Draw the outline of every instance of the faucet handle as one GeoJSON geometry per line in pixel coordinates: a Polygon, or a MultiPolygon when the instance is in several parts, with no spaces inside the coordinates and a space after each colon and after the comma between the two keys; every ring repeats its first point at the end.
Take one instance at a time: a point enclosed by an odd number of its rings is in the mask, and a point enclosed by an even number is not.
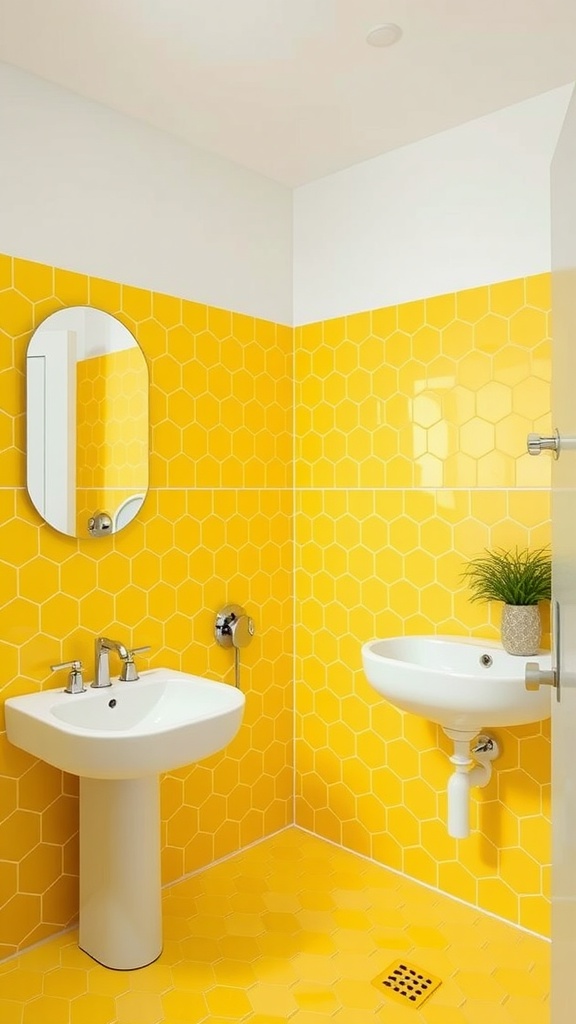
{"type": "Polygon", "coordinates": [[[123,664],[121,673],[119,677],[119,681],[136,681],[139,677],[138,671],[134,661],[134,655],[149,651],[152,645],[143,645],[126,651],[126,656],[122,657],[123,664]]]}
{"type": "Polygon", "coordinates": [[[58,664],[50,666],[51,671],[58,671],[67,669],[71,670],[69,674],[67,686],[65,688],[64,692],[69,693],[78,693],[85,692],[86,688],[83,683],[82,670],[83,666],[81,660],[74,660],[72,661],[58,664]]]}

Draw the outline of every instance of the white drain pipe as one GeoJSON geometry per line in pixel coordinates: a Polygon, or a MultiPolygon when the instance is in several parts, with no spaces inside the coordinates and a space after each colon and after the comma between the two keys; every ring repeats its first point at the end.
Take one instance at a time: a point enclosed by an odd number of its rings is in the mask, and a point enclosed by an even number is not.
{"type": "Polygon", "coordinates": [[[478,736],[470,751],[470,745],[477,733],[463,732],[445,728],[444,732],[454,741],[454,752],[450,759],[451,763],[455,765],[455,769],[449,779],[447,791],[448,801],[448,820],[447,825],[449,835],[455,838],[467,838],[470,834],[470,789],[474,786],[485,787],[492,777],[492,762],[500,753],[497,741],[486,733],[478,736]]]}

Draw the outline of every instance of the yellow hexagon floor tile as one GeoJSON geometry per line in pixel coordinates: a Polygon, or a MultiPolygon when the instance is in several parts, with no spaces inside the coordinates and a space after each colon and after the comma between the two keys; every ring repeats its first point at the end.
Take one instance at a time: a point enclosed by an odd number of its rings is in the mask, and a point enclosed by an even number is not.
{"type": "Polygon", "coordinates": [[[313,1022],[328,1019],[358,1022],[384,1012],[386,1021],[414,1020],[413,1012],[390,1002],[371,982],[401,955],[421,969],[434,972],[443,982],[418,1014],[426,1024],[459,1024],[482,1019],[479,1011],[510,1024],[522,1007],[526,1020],[540,1021],[546,1005],[549,945],[466,906],[293,827],[164,891],[165,926],[186,924],[192,938],[179,942],[166,941],[161,961],[135,972],[112,972],[98,966],[74,946],[75,936],[59,937],[0,968],[0,1009],[7,1024],[44,1024],[48,1020],[64,1024],[160,1024],[160,1020],[196,1024],[209,1021],[240,1020],[253,1024],[288,1019],[313,1022]],[[251,901],[271,908],[265,916],[272,930],[249,936],[237,934],[233,918],[247,911],[226,912],[227,905],[249,906],[251,901]],[[239,943],[231,949],[224,924],[232,919],[239,943]],[[314,935],[328,937],[332,940],[325,950],[314,941],[314,935]],[[501,1017],[509,1005],[513,1016],[501,1017]],[[315,914],[317,930],[309,931],[315,914]],[[450,926],[433,924],[451,920],[450,926]]]}

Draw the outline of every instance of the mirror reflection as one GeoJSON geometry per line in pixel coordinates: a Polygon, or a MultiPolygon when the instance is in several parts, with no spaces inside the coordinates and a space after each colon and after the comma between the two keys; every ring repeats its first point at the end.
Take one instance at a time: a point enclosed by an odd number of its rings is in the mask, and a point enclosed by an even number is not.
{"type": "Polygon", "coordinates": [[[144,355],[130,331],[115,317],[89,306],[63,308],[50,316],[34,331],[27,352],[27,485],[31,500],[45,521],[64,534],[77,537],[100,536],[116,532],[132,521],[143,503],[148,487],[148,369],[144,355]]]}

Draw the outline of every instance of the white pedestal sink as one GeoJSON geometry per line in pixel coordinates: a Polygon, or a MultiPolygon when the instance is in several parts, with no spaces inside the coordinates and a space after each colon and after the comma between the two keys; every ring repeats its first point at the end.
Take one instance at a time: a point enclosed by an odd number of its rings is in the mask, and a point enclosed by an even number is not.
{"type": "Polygon", "coordinates": [[[5,703],[7,737],[13,744],[63,770],[80,776],[80,901],[79,946],[107,967],[126,970],[142,967],[156,959],[162,951],[161,903],[159,773],[187,765],[222,749],[236,735],[242,720],[245,698],[237,688],[166,668],[143,672],[138,681],[115,683],[110,687],[71,694],[55,689],[8,699],[5,703]]]}
{"type": "MultiPolygon", "coordinates": [[[[480,753],[478,747],[470,753],[470,744],[483,728],[527,724],[551,717],[550,687],[528,692],[525,683],[525,670],[529,658],[507,654],[499,644],[484,639],[444,636],[408,636],[374,640],[362,646],[363,671],[371,685],[390,702],[402,710],[414,713],[440,725],[454,743],[454,752],[450,760],[456,767],[448,783],[448,831],[456,838],[465,838],[469,833],[469,788],[475,785],[486,785],[491,775],[491,762],[498,754],[498,747],[491,737],[484,737],[493,745],[480,753]]],[[[540,652],[537,659],[542,670],[550,669],[551,654],[540,652]]]]}

